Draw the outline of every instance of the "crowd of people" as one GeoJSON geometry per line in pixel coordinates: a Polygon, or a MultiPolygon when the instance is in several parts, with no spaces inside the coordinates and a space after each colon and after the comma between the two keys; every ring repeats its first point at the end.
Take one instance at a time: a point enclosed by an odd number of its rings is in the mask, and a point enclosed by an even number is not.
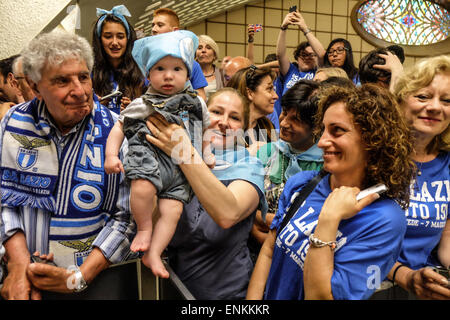
{"type": "Polygon", "coordinates": [[[245,299],[368,299],[381,290],[381,280],[390,284],[386,292],[410,299],[450,299],[450,229],[448,207],[450,196],[450,55],[429,56],[405,69],[403,48],[395,45],[370,51],[355,67],[350,41],[339,37],[324,45],[315,36],[298,10],[287,13],[281,24],[275,53],[267,56],[263,64],[254,64],[253,43],[258,31],[254,25],[248,25],[248,55],[220,58],[219,47],[212,37],[182,30],[176,12],[166,7],[154,10],[151,36],[138,38],[126,6],[120,5],[108,10],[98,9],[90,43],[78,35],[57,31],[38,35],[18,54],[0,61],[0,197],[0,282],[2,299],[41,299],[43,292],[80,293],[87,289],[98,275],[111,265],[138,258],[158,277],[168,278],[167,262],[196,299],[240,300],[245,299]],[[297,45],[292,60],[286,53],[287,28],[298,28],[308,40],[297,45]],[[360,191],[384,183],[385,191],[358,198],[360,191]]]}

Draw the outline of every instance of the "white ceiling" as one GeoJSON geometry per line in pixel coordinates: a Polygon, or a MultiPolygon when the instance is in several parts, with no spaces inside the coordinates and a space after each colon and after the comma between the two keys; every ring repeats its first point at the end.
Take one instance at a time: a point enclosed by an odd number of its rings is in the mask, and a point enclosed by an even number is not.
{"type": "MultiPolygon", "coordinates": [[[[107,10],[111,10],[114,6],[122,4],[126,6],[132,15],[129,19],[131,24],[136,28],[143,29],[146,35],[150,35],[152,17],[154,10],[164,7],[170,8],[177,12],[180,19],[180,24],[182,28],[195,24],[205,19],[219,15],[226,11],[232,10],[242,6],[248,3],[255,2],[255,0],[158,0],[71,0],[67,6],[77,3],[80,7],[81,14],[80,29],[76,32],[90,40],[93,25],[96,20],[96,8],[101,8],[107,10]]],[[[45,32],[50,31],[60,23],[67,14],[66,7],[42,31],[45,32]]]]}
{"type": "Polygon", "coordinates": [[[174,0],[150,1],[146,0],[148,4],[144,13],[139,16],[138,20],[135,24],[135,28],[143,29],[146,34],[150,34],[151,30],[151,21],[154,10],[163,7],[170,8],[177,12],[180,20],[180,25],[183,27],[187,27],[203,20],[220,14],[225,11],[234,9],[250,2],[254,2],[254,0],[218,0],[214,1],[208,0],[186,0],[172,1],[174,0]]]}

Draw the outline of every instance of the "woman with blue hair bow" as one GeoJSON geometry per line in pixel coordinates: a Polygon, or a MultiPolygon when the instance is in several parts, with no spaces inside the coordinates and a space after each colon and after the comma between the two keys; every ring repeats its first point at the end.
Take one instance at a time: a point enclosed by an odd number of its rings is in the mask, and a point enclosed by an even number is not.
{"type": "Polygon", "coordinates": [[[98,18],[94,26],[92,36],[92,43],[95,61],[92,73],[93,85],[94,91],[100,100],[102,104],[106,104],[110,110],[118,114],[134,99],[142,95],[145,91],[145,87],[146,79],[144,78],[132,56],[132,51],[133,45],[136,39],[136,34],[134,29],[125,16],[132,16],[124,5],[114,6],[111,11],[109,11],[97,8],[97,14],[98,18]],[[111,98],[101,99],[117,91],[121,93],[112,96],[111,98]]]}

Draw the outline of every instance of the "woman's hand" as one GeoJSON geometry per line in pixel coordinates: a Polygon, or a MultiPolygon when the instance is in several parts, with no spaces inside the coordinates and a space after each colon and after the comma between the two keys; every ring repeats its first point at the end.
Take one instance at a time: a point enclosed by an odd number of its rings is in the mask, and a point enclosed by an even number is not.
{"type": "Polygon", "coordinates": [[[293,13],[292,24],[298,26],[302,32],[305,32],[308,28],[306,23],[303,17],[300,12],[296,11],[294,12],[293,13]]]}
{"type": "Polygon", "coordinates": [[[289,12],[285,17],[281,25],[282,28],[285,28],[292,24],[295,24],[298,20],[297,15],[296,17],[296,12],[289,12]]]}
{"type": "Polygon", "coordinates": [[[253,24],[249,24],[247,28],[248,37],[249,39],[251,38],[253,39],[255,32],[254,26],[253,24]]]}
{"type": "Polygon", "coordinates": [[[193,147],[189,137],[184,129],[180,126],[176,124],[167,122],[166,118],[155,112],[153,115],[149,116],[146,122],[149,129],[152,135],[147,135],[146,139],[165,153],[175,159],[178,164],[187,163],[192,157],[193,147]]]}
{"type": "Polygon", "coordinates": [[[414,270],[409,273],[406,277],[407,281],[407,287],[411,292],[415,294],[417,298],[431,300],[429,299],[438,300],[450,300],[450,288],[444,287],[448,284],[448,280],[443,276],[435,272],[431,268],[427,267],[418,270],[414,270]]]}
{"type": "Polygon", "coordinates": [[[322,218],[326,217],[335,219],[339,221],[351,218],[354,216],[366,206],[374,201],[380,197],[377,193],[369,195],[359,201],[356,200],[356,196],[360,191],[360,189],[356,187],[340,187],[334,189],[329,195],[325,201],[321,211],[320,216],[322,218]]]}

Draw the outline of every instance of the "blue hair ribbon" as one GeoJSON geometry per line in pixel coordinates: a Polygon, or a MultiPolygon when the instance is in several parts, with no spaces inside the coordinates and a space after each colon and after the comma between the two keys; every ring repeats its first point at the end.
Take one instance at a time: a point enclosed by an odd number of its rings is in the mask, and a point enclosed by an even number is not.
{"type": "Polygon", "coordinates": [[[127,38],[131,37],[130,36],[130,29],[127,21],[125,17],[126,16],[131,17],[131,15],[127,8],[123,5],[119,5],[114,7],[109,11],[103,9],[97,8],[96,15],[100,18],[97,23],[97,34],[100,38],[101,36],[101,31],[103,23],[105,19],[108,14],[112,15],[120,19],[123,23],[126,29],[127,33],[127,38]]]}

